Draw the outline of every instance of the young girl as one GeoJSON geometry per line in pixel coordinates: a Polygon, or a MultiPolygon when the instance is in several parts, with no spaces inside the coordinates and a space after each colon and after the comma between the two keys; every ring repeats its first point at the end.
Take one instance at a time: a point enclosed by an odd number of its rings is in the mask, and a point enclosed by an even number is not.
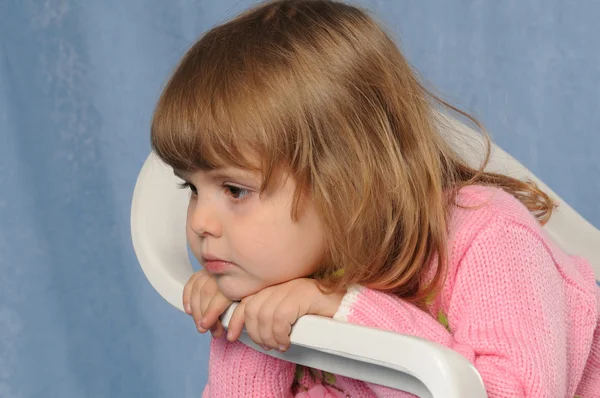
{"type": "Polygon", "coordinates": [[[191,193],[187,216],[187,242],[205,269],[194,274],[186,286],[183,299],[200,332],[213,331],[207,397],[282,397],[299,396],[402,397],[404,392],[299,367],[256,351],[236,341],[244,325],[251,338],[266,349],[287,350],[291,325],[306,313],[426,338],[456,350],[474,364],[481,375],[490,397],[600,397],[600,295],[589,263],[563,253],[541,229],[555,207],[551,199],[532,184],[469,167],[446,139],[438,112],[445,107],[460,112],[425,89],[389,36],[362,10],[339,2],[320,0],[282,0],[265,3],[206,33],[186,54],[167,85],[157,107],[151,129],[154,150],[184,180],[191,193]],[[217,319],[232,301],[240,301],[226,337],[217,319]]]}

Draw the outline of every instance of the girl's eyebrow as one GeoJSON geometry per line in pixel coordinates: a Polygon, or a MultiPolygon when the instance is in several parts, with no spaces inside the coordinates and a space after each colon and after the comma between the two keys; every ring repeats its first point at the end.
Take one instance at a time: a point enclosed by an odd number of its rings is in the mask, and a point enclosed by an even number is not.
{"type": "Polygon", "coordinates": [[[249,171],[233,168],[215,168],[207,172],[209,176],[214,179],[225,179],[229,178],[246,180],[253,181],[260,178],[256,174],[249,171]]]}
{"type": "MultiPolygon", "coordinates": [[[[216,180],[223,179],[233,178],[234,179],[240,179],[252,181],[260,179],[259,174],[249,171],[234,168],[226,167],[220,167],[212,169],[206,171],[207,175],[211,178],[216,180]]],[[[187,173],[180,171],[182,170],[172,169],[175,176],[183,180],[188,180],[185,176],[187,173]]]]}

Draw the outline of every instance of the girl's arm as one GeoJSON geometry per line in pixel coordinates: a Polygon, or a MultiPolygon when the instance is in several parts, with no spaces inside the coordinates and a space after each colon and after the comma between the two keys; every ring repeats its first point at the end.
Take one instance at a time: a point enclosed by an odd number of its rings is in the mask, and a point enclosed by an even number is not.
{"type": "Polygon", "coordinates": [[[296,375],[296,365],[292,363],[268,356],[245,345],[239,341],[229,342],[224,338],[212,339],[209,367],[209,379],[202,398],[217,397],[250,397],[273,398],[289,398],[293,397],[304,398],[332,398],[343,397],[340,391],[322,384],[311,382],[308,388],[304,388],[297,394],[292,393],[292,388],[296,375]]]}
{"type": "Polygon", "coordinates": [[[287,398],[292,397],[291,389],[294,377],[295,365],[291,363],[274,358],[253,349],[238,341],[230,342],[223,338],[213,338],[211,344],[208,382],[203,394],[203,398],[210,397],[245,397],[258,396],[268,398],[282,397],[287,398]]]}
{"type": "MultiPolygon", "coordinates": [[[[239,342],[229,342],[224,337],[212,340],[209,367],[209,381],[204,396],[223,397],[244,397],[248,396],[273,397],[337,397],[342,392],[327,383],[333,378],[322,379],[312,372],[306,372],[305,377],[296,376],[296,365],[267,355],[257,351],[239,342]]],[[[257,344],[264,347],[286,349],[289,345],[289,331],[300,316],[308,313],[331,317],[336,312],[344,294],[333,293],[324,294],[313,279],[301,278],[266,288],[255,294],[244,298],[235,309],[229,321],[228,330],[229,339],[237,339],[245,326],[247,335],[257,344]]]]}
{"type": "MultiPolygon", "coordinates": [[[[464,355],[478,369],[490,397],[559,397],[574,396],[577,385],[573,385],[573,378],[567,379],[568,375],[581,374],[590,344],[596,320],[594,296],[580,287],[582,283],[571,278],[579,273],[561,269],[559,263],[573,260],[562,254],[564,260],[555,261],[553,254],[536,231],[527,226],[503,220],[496,220],[479,233],[461,261],[454,275],[449,275],[447,282],[453,284],[444,315],[439,319],[396,297],[365,288],[355,287],[348,291],[334,319],[420,337],[442,344],[464,355]]],[[[387,396],[392,391],[383,387],[372,385],[373,392],[387,396]]]]}

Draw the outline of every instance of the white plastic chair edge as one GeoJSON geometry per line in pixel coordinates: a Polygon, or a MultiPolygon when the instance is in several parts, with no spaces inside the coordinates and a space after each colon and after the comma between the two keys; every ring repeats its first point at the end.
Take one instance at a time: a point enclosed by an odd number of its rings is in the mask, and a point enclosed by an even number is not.
{"type": "MultiPolygon", "coordinates": [[[[243,343],[269,355],[288,361],[352,378],[406,391],[421,397],[445,398],[464,397],[483,398],[487,396],[481,377],[475,368],[465,357],[446,347],[421,338],[335,321],[329,318],[308,315],[300,318],[294,326],[290,338],[293,346],[285,353],[279,353],[275,351],[265,351],[244,334],[240,339],[243,343]]],[[[226,327],[237,304],[235,302],[222,317],[222,324],[226,327]]]]}

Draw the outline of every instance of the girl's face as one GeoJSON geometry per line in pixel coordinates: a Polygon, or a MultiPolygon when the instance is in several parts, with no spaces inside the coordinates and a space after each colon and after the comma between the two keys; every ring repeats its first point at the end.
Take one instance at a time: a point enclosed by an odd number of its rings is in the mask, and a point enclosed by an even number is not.
{"type": "Polygon", "coordinates": [[[221,292],[231,300],[239,300],[272,285],[278,284],[292,279],[309,276],[317,270],[324,257],[325,245],[322,225],[310,200],[306,197],[301,201],[296,222],[292,220],[291,213],[295,184],[290,177],[284,183],[259,197],[259,191],[262,180],[260,173],[234,168],[222,168],[208,171],[176,172],[192,192],[188,207],[186,233],[189,245],[195,256],[205,269],[214,276],[221,292]]]}

